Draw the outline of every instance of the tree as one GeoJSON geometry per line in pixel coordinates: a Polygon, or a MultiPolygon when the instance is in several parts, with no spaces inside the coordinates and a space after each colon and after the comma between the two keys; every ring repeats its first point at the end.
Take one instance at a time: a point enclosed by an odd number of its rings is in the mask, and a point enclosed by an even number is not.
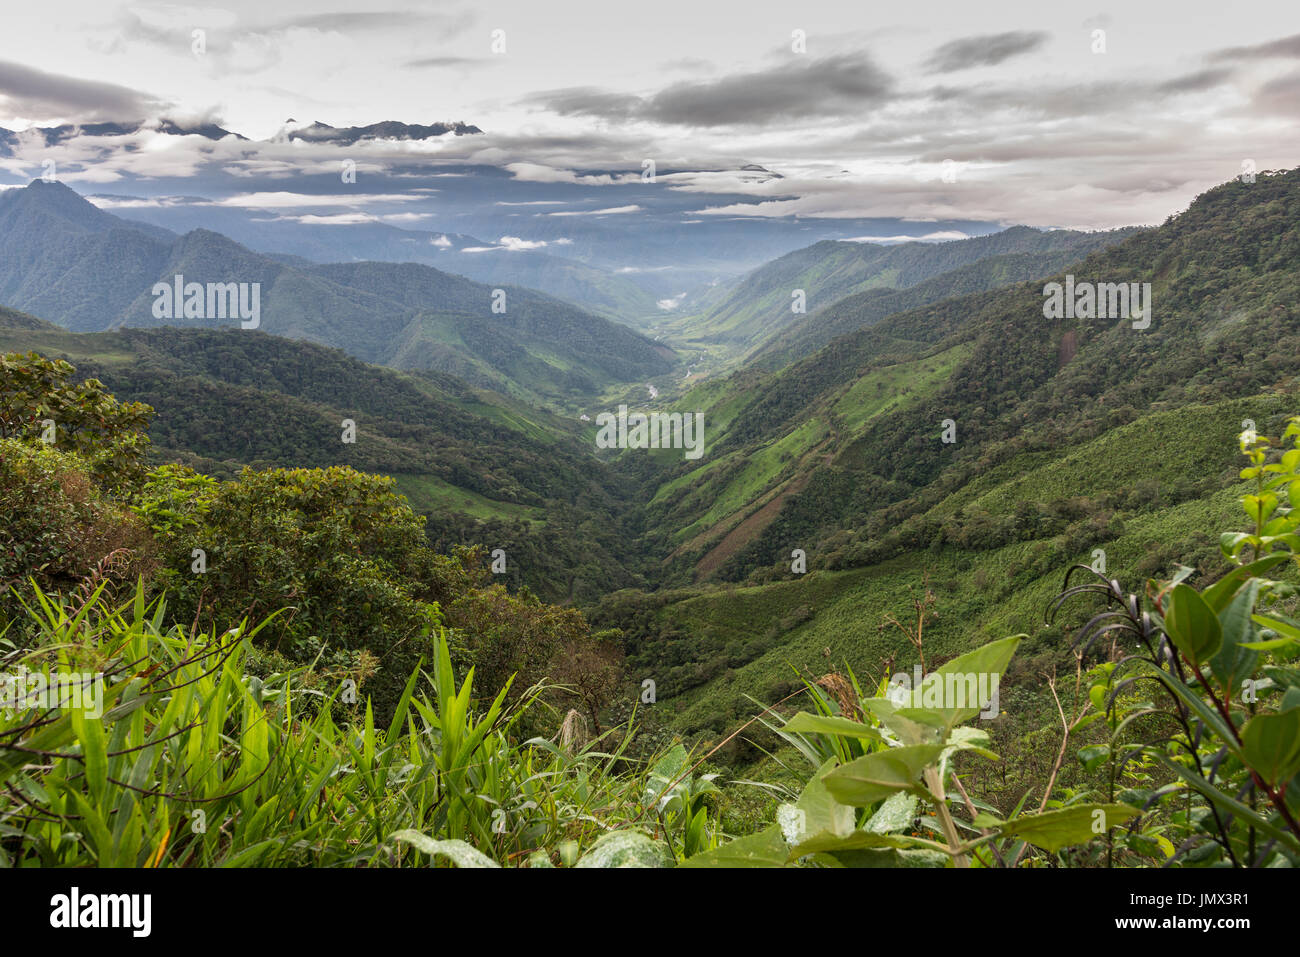
{"type": "Polygon", "coordinates": [[[146,431],[153,414],[152,408],[142,403],[119,403],[97,379],[88,379],[75,386],[69,381],[76,369],[67,361],[46,359],[35,352],[0,354],[0,438],[15,438],[28,442],[42,442],[83,457],[96,484],[112,494],[125,495],[135,488],[145,475],[149,441],[146,431]]]}

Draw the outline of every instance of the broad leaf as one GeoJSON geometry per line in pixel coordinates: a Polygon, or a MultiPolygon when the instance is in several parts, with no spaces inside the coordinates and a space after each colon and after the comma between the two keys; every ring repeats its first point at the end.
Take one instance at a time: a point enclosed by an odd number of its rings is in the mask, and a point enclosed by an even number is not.
{"type": "Polygon", "coordinates": [[[415,830],[408,829],[392,833],[391,839],[409,844],[432,858],[443,856],[447,857],[460,868],[499,868],[500,865],[463,840],[436,840],[415,830]]]}
{"type": "Polygon", "coordinates": [[[999,826],[998,830],[1003,836],[1020,838],[1050,853],[1070,845],[1084,843],[1105,832],[1108,828],[1118,825],[1140,814],[1139,810],[1124,804],[1089,804],[1070,807],[1041,814],[1018,817],[999,826]]]}
{"type": "Polygon", "coordinates": [[[874,728],[857,721],[842,717],[816,715],[805,712],[798,712],[786,724],[783,729],[789,732],[826,734],[869,739],[878,741],[882,740],[880,733],[874,728]]]}
{"type": "Polygon", "coordinates": [[[671,852],[665,844],[636,831],[618,831],[603,835],[577,863],[575,868],[660,868],[673,866],[674,860],[671,852]]]}
{"type": "Polygon", "coordinates": [[[823,780],[828,791],[838,802],[855,806],[868,806],[901,791],[909,791],[925,797],[929,793],[917,783],[923,768],[937,761],[943,750],[941,745],[916,745],[889,749],[863,756],[827,774],[823,780]]]}
{"type": "Polygon", "coordinates": [[[1269,784],[1275,786],[1287,781],[1300,772],[1300,708],[1293,708],[1280,713],[1256,715],[1248,721],[1242,731],[1242,749],[1246,762],[1269,784]]]}
{"type": "Polygon", "coordinates": [[[780,827],[774,824],[758,833],[737,839],[719,847],[695,855],[678,865],[687,868],[739,868],[758,867],[777,868],[786,866],[789,853],[789,848],[782,836],[780,827]]]}
{"type": "Polygon", "coordinates": [[[1220,648],[1222,641],[1222,631],[1218,617],[1197,591],[1184,583],[1180,583],[1171,590],[1164,622],[1166,632],[1175,646],[1194,666],[1199,667],[1210,659],[1220,648]]]}

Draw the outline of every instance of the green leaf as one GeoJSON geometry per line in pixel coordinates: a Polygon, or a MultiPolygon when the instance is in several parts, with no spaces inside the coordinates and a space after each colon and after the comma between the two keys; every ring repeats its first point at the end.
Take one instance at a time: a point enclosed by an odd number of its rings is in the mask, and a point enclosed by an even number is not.
{"type": "Polygon", "coordinates": [[[869,739],[879,741],[883,740],[879,732],[874,728],[857,721],[842,717],[816,715],[805,712],[797,712],[785,725],[783,730],[790,732],[827,734],[869,739]]]}
{"type": "Polygon", "coordinates": [[[576,864],[575,868],[660,868],[673,866],[675,861],[671,851],[663,842],[654,840],[639,831],[616,831],[602,835],[576,864]]]}
{"type": "Polygon", "coordinates": [[[790,849],[788,861],[792,862],[801,857],[816,853],[858,850],[873,848],[893,848],[900,849],[915,846],[919,843],[904,835],[880,834],[863,831],[858,831],[846,836],[825,835],[811,838],[790,849]]]}
{"type": "Polygon", "coordinates": [[[923,769],[938,760],[943,750],[942,745],[914,745],[894,748],[866,755],[827,774],[823,780],[832,797],[841,803],[856,806],[868,806],[901,791],[910,791],[924,797],[929,793],[917,783],[923,769]]]}
{"type": "Polygon", "coordinates": [[[1088,804],[1034,815],[1018,817],[1001,825],[998,830],[1005,837],[1017,837],[1051,853],[1069,845],[1085,843],[1111,827],[1118,825],[1140,814],[1139,810],[1124,804],[1088,804]]]}
{"type": "Polygon", "coordinates": [[[1276,826],[1255,810],[1227,795],[1208,783],[1203,777],[1180,763],[1172,761],[1165,755],[1156,750],[1148,751],[1154,759],[1176,774],[1213,804],[1229,814],[1237,816],[1248,822],[1268,836],[1277,840],[1295,852],[1300,852],[1300,843],[1293,834],[1276,826]]]}
{"type": "Polygon", "coordinates": [[[409,844],[432,858],[443,856],[447,857],[460,868],[499,868],[500,865],[463,840],[435,840],[415,830],[407,829],[392,833],[391,839],[409,844]]]}
{"type": "Polygon", "coordinates": [[[879,719],[881,723],[893,733],[902,744],[907,746],[936,744],[945,740],[947,728],[945,716],[919,708],[899,708],[887,698],[872,698],[864,701],[863,706],[879,719]]]}
{"type": "Polygon", "coordinates": [[[1097,745],[1081,748],[1078,752],[1078,757],[1085,771],[1092,772],[1110,757],[1110,747],[1106,745],[1097,745]]]}
{"type": "Polygon", "coordinates": [[[985,710],[996,697],[997,684],[1011,661],[1023,635],[1017,635],[991,642],[949,661],[922,679],[920,688],[911,690],[906,702],[914,710],[919,708],[939,716],[948,728],[975,717],[985,710]]]}
{"type": "Polygon", "coordinates": [[[1256,636],[1252,615],[1261,585],[1260,579],[1253,579],[1240,589],[1227,605],[1218,614],[1222,637],[1222,644],[1219,650],[1210,660],[1211,671],[1221,684],[1230,694],[1243,680],[1252,674],[1259,656],[1257,651],[1246,646],[1256,636]]]}
{"type": "Polygon", "coordinates": [[[1199,667],[1213,656],[1220,648],[1222,641],[1222,631],[1218,617],[1197,591],[1183,582],[1171,589],[1168,608],[1165,617],[1165,630],[1175,646],[1194,666],[1199,667]]]}
{"type": "Polygon", "coordinates": [[[905,792],[897,792],[885,800],[865,824],[865,829],[870,832],[880,834],[892,833],[906,830],[910,828],[915,818],[918,799],[915,795],[905,792]]]}
{"type": "Polygon", "coordinates": [[[894,870],[904,868],[942,868],[950,866],[952,862],[949,855],[941,851],[919,848],[906,849],[892,848],[866,848],[858,850],[842,850],[832,853],[819,853],[812,858],[815,862],[824,866],[851,868],[887,869],[894,870]]]}
{"type": "Polygon", "coordinates": [[[780,826],[774,824],[758,833],[737,839],[719,847],[697,854],[681,863],[679,867],[722,868],[747,868],[756,867],[777,868],[786,866],[789,853],[789,848],[782,836],[780,826]]]}
{"type": "Polygon", "coordinates": [[[1252,643],[1251,647],[1256,647],[1265,650],[1300,641],[1300,627],[1288,620],[1276,616],[1259,614],[1252,616],[1253,621],[1263,627],[1275,631],[1282,637],[1267,641],[1252,643]]]}
{"type": "Polygon", "coordinates": [[[1273,787],[1288,781],[1300,771],[1300,707],[1275,714],[1260,714],[1251,718],[1242,730],[1242,750],[1247,764],[1273,787]]]}
{"type": "Polygon", "coordinates": [[[1241,758],[1241,751],[1233,731],[1224,721],[1221,715],[1208,704],[1200,694],[1178,678],[1148,661],[1139,659],[1137,663],[1138,669],[1153,677],[1160,682],[1192,711],[1200,721],[1207,725],[1234,756],[1241,758]]]}
{"type": "Polygon", "coordinates": [[[825,834],[844,835],[852,832],[856,825],[856,814],[853,807],[836,801],[829,792],[823,778],[837,767],[837,760],[833,758],[823,764],[808,782],[794,806],[782,805],[778,812],[778,819],[787,842],[794,844],[813,836],[825,834]]]}

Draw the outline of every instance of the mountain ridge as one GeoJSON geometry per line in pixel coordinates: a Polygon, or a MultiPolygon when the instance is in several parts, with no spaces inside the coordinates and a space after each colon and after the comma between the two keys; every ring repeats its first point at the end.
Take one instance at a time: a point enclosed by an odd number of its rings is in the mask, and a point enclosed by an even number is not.
{"type": "Polygon", "coordinates": [[[643,380],[670,370],[673,352],[624,326],[542,293],[512,285],[493,287],[416,263],[400,271],[410,285],[415,277],[434,298],[423,302],[374,286],[336,281],[344,273],[387,271],[394,264],[342,264],[338,269],[303,267],[258,253],[214,231],[199,228],[181,236],[124,221],[97,208],[66,186],[38,182],[0,197],[0,302],[45,317],[76,331],[95,331],[124,326],[210,326],[222,320],[159,317],[153,313],[154,286],[182,274],[187,282],[260,283],[261,327],[272,333],[336,345],[369,362],[456,371],[473,380],[543,402],[569,404],[586,401],[618,382],[643,380]]]}

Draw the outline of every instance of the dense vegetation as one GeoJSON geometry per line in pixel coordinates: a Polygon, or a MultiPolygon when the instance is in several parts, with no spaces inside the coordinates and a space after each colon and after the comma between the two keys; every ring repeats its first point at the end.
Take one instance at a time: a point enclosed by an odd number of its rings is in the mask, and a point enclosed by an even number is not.
{"type": "MultiPolygon", "coordinates": [[[[536,684],[509,705],[513,679],[476,705],[474,668],[458,685],[451,640],[433,615],[425,634],[432,666],[425,695],[418,663],[383,722],[369,701],[358,715],[350,681],[312,662],[269,673],[248,667],[253,648],[276,621],[210,628],[176,622],[162,598],[149,601],[143,579],[122,605],[109,602],[115,569],[103,561],[71,594],[53,596],[29,579],[18,640],[7,639],[7,712],[0,730],[0,851],[7,865],[248,865],[391,866],[446,860],[460,867],[659,866],[999,867],[1106,864],[1294,866],[1300,855],[1295,779],[1300,773],[1300,626],[1281,611],[1297,589],[1265,576],[1300,559],[1300,422],[1287,426],[1280,457],[1251,429],[1240,436],[1255,493],[1242,498],[1253,531],[1224,535],[1220,545],[1234,570],[1200,591],[1186,584],[1191,568],[1151,587],[1148,600],[1126,595],[1104,576],[1063,593],[1057,604],[1094,594],[1104,605],[1078,636],[1075,692],[1049,778],[1007,810],[986,801],[970,762],[999,760],[988,732],[968,723],[999,703],[983,683],[972,698],[949,698],[950,679],[1002,677],[1025,636],[1004,638],[948,661],[905,692],[883,679],[870,696],[852,671],[805,683],[810,708],[785,717],[764,708],[757,718],[807,767],[769,820],[731,839],[715,809],[720,787],[679,744],[646,761],[630,756],[633,728],[601,736],[611,750],[595,750],[571,710],[554,739],[518,737],[546,690],[536,684]],[[1056,787],[1068,743],[1096,740],[1077,750],[1088,786],[1056,787]],[[333,717],[337,703],[354,705],[344,728],[333,717]]],[[[184,524],[199,496],[174,494],[145,508],[157,524],[184,524]]],[[[914,644],[921,653],[925,603],[919,601],[914,644]]]]}
{"type": "Polygon", "coordinates": [[[891,313],[945,298],[1047,274],[1127,236],[1132,230],[1091,233],[1064,230],[1042,231],[1020,226],[985,236],[942,243],[907,242],[896,245],[846,241],[823,241],[778,258],[740,279],[708,290],[692,312],[665,325],[681,339],[690,343],[727,345],[738,357],[753,350],[752,360],[770,369],[807,355],[831,339],[891,313]],[[793,313],[791,295],[796,289],[805,292],[806,315],[793,313]]]}
{"type": "Polygon", "coordinates": [[[80,374],[95,377],[116,395],[154,408],[150,431],[155,461],[178,461],[218,478],[233,478],[244,468],[347,466],[362,471],[396,476],[400,488],[428,519],[429,541],[445,550],[460,542],[504,549],[508,560],[500,579],[516,587],[526,585],[550,600],[592,601],[610,589],[643,584],[632,536],[624,534],[628,489],[574,446],[576,424],[435,373],[405,374],[366,365],[336,350],[254,332],[125,329],[110,333],[72,334],[10,311],[0,309],[0,348],[34,350],[72,360],[80,374]],[[344,442],[344,419],[356,423],[355,442],[344,442]]]}
{"type": "Polygon", "coordinates": [[[632,866],[1293,866],[1300,861],[1300,625],[1296,621],[1300,465],[1295,314],[1299,173],[1220,186],[1163,227],[1136,233],[1066,269],[1080,280],[1151,282],[1156,291],[1153,325],[1043,319],[1040,282],[949,298],[880,319],[855,296],[835,316],[863,307],[862,327],[784,369],[757,365],[687,393],[713,429],[704,460],[625,455],[611,465],[576,449],[577,426],[441,375],[381,372],[327,349],[261,335],[155,329],[79,336],[9,313],[0,343],[74,358],[79,369],[31,353],[4,356],[0,406],[0,568],[5,672],[104,676],[101,713],[50,702],[0,712],[0,852],[9,863],[632,866]],[[930,682],[970,675],[1001,681],[1000,693],[960,704],[894,683],[918,664],[930,682]],[[367,439],[338,441],[344,417],[367,439]],[[496,543],[505,542],[505,572],[493,570],[496,543]]]}

